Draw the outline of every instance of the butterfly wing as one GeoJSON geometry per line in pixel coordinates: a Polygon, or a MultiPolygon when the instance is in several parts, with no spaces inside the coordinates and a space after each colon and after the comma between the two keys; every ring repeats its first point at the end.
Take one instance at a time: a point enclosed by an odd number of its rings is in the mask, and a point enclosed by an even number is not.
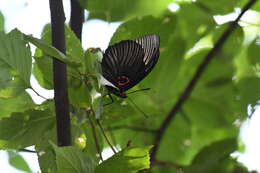
{"type": "Polygon", "coordinates": [[[161,38],[157,35],[153,34],[150,35],[147,35],[143,37],[135,39],[136,42],[141,45],[145,53],[145,55],[143,59],[143,61],[145,64],[145,70],[147,75],[150,72],[157,62],[159,57],[160,39],[161,38]]]}
{"type": "Polygon", "coordinates": [[[103,56],[102,63],[101,62],[103,76],[110,82],[114,85],[121,91],[125,91],[131,88],[143,79],[152,69],[156,63],[158,59],[159,55],[159,36],[155,35],[149,35],[133,40],[128,40],[122,41],[114,45],[108,47],[103,56]]]}

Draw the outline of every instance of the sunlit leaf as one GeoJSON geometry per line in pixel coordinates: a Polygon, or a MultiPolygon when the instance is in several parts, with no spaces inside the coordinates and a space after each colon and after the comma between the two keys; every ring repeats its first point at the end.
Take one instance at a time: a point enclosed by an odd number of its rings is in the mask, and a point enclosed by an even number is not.
{"type": "Polygon", "coordinates": [[[260,42],[259,44],[258,40],[254,40],[250,45],[248,49],[248,57],[249,61],[252,65],[256,65],[259,64],[260,66],[260,58],[256,56],[260,54],[260,42]]]}
{"type": "Polygon", "coordinates": [[[193,165],[186,168],[184,168],[184,171],[188,173],[198,172],[203,173],[220,173],[218,172],[224,173],[228,173],[234,169],[235,164],[234,160],[229,157],[230,154],[235,151],[237,147],[237,143],[236,138],[231,138],[217,142],[214,143],[202,149],[200,153],[199,152],[193,161],[193,165]]]}
{"type": "Polygon", "coordinates": [[[171,2],[171,0],[163,0],[165,1],[158,0],[154,0],[152,3],[148,0],[141,0],[143,1],[135,0],[128,1],[126,0],[109,0],[105,1],[99,0],[95,0],[97,1],[87,1],[85,8],[90,12],[90,18],[97,18],[102,19],[108,21],[117,21],[124,20],[135,17],[141,17],[147,15],[151,15],[158,16],[163,13],[171,2]]]}
{"type": "Polygon", "coordinates": [[[35,146],[36,151],[39,153],[38,156],[38,160],[40,168],[42,173],[57,173],[57,167],[55,154],[52,147],[50,143],[50,141],[54,143],[57,141],[56,132],[56,126],[54,125],[51,127],[42,134],[40,139],[37,142],[35,146]]]}
{"type": "Polygon", "coordinates": [[[32,173],[32,171],[29,166],[28,164],[20,154],[16,152],[10,151],[8,151],[9,161],[10,165],[11,165],[17,169],[22,171],[26,171],[28,173],[32,173]]]}
{"type": "Polygon", "coordinates": [[[55,122],[55,117],[48,111],[33,110],[29,110],[24,112],[18,113],[12,113],[11,117],[6,118],[2,118],[0,121],[0,148],[5,149],[19,149],[30,146],[36,144],[38,140],[40,140],[41,137],[43,133],[51,127],[52,127],[54,122],[55,122]]]}
{"type": "Polygon", "coordinates": [[[0,31],[3,31],[4,29],[4,25],[5,27],[4,23],[5,21],[4,22],[4,17],[2,13],[0,11],[0,31]]]}
{"type": "Polygon", "coordinates": [[[205,12],[203,8],[199,8],[199,4],[198,6],[197,3],[193,3],[189,4],[184,4],[180,5],[180,8],[177,14],[178,16],[178,23],[177,27],[180,34],[185,40],[187,44],[188,49],[192,48],[195,44],[197,42],[204,36],[210,32],[211,30],[215,28],[216,24],[214,20],[213,16],[205,12]]]}
{"type": "Polygon", "coordinates": [[[0,64],[0,98],[9,98],[16,97],[23,92],[25,92],[25,89],[29,88],[28,87],[24,82],[19,76],[16,76],[12,75],[11,71],[7,66],[3,65],[1,66],[0,64]]]}
{"type": "Polygon", "coordinates": [[[121,172],[128,173],[135,173],[139,171],[139,170],[148,169],[150,166],[149,155],[149,151],[151,148],[151,146],[147,147],[132,147],[124,149],[121,151],[117,153],[107,160],[98,165],[95,170],[95,173],[110,173],[112,169],[114,173],[123,173],[121,172]]]}
{"type": "MultiPolygon", "coordinates": [[[[260,4],[258,0],[252,7],[253,10],[260,11],[260,4]]],[[[239,7],[244,7],[246,3],[247,5],[248,1],[249,0],[240,0],[239,3],[239,7]]]]}
{"type": "Polygon", "coordinates": [[[19,76],[24,82],[27,86],[30,86],[30,80],[32,61],[31,54],[29,45],[23,40],[23,34],[19,31],[16,28],[9,33],[7,34],[0,32],[0,64],[4,63],[9,66],[10,69],[16,73],[14,74],[19,75],[19,76]]]}
{"type": "Polygon", "coordinates": [[[212,14],[226,14],[231,12],[237,7],[238,3],[238,1],[236,0],[231,0],[227,1],[225,0],[215,1],[201,0],[197,0],[196,3],[199,9],[200,7],[202,11],[203,9],[205,13],[212,14]]]}
{"type": "Polygon", "coordinates": [[[0,108],[1,106],[0,118],[6,117],[10,116],[13,112],[22,112],[31,108],[35,107],[35,105],[32,100],[30,96],[25,92],[23,93],[22,93],[16,97],[8,98],[0,98],[0,108]]]}
{"type": "Polygon", "coordinates": [[[57,168],[57,172],[67,173],[93,173],[94,167],[95,166],[93,162],[89,156],[78,149],[78,148],[70,146],[68,147],[58,147],[53,144],[54,152],[55,150],[57,168]]]}

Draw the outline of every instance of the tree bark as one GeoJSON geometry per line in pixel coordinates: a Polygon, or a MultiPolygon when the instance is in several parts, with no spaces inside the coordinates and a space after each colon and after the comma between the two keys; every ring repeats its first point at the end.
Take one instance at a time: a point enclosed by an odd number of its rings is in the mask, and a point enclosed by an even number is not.
{"type": "MultiPolygon", "coordinates": [[[[58,146],[71,146],[71,137],[69,107],[68,91],[67,78],[67,71],[66,64],[54,58],[53,58],[54,92],[54,96],[56,115],[57,137],[58,146]]],[[[66,51],[65,46],[65,33],[64,29],[65,17],[63,7],[62,0],[49,0],[51,16],[52,39],[52,45],[59,50],[65,54],[66,51]]]]}

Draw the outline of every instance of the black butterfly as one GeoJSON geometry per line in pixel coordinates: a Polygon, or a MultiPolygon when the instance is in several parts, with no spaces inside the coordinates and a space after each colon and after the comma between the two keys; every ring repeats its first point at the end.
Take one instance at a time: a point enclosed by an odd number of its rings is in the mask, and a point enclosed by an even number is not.
{"type": "Polygon", "coordinates": [[[114,85],[105,84],[109,91],[118,96],[122,98],[127,98],[125,91],[126,91],[134,86],[147,76],[153,68],[157,62],[159,57],[159,53],[160,39],[158,35],[152,34],[151,35],[147,35],[143,37],[132,40],[125,40],[108,47],[103,55],[102,63],[101,64],[103,77],[108,81],[114,85]]]}

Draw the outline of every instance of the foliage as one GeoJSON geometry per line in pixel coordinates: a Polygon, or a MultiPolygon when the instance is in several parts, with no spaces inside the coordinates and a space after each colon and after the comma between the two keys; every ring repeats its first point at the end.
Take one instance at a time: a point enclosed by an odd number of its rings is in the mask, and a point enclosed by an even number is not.
{"type": "MultiPolygon", "coordinates": [[[[131,90],[150,87],[151,90],[130,95],[131,99],[150,117],[145,118],[128,99],[114,98],[116,102],[104,108],[103,104],[109,102],[109,98],[103,97],[106,93],[105,88],[100,85],[102,51],[94,49],[83,50],[79,41],[69,27],[65,25],[66,39],[66,55],[51,46],[51,26],[46,25],[40,39],[22,33],[16,29],[8,33],[3,33],[3,20],[0,16],[0,149],[11,150],[17,150],[34,145],[37,152],[42,173],[57,172],[97,173],[114,172],[134,173],[139,171],[148,172],[173,173],[182,172],[189,173],[193,172],[210,173],[218,172],[231,173],[238,169],[248,172],[236,159],[229,155],[238,150],[239,134],[239,126],[236,122],[243,122],[248,116],[248,106],[254,107],[259,106],[260,92],[259,30],[259,12],[253,11],[256,19],[253,24],[241,25],[235,29],[203,73],[191,95],[186,101],[166,131],[159,148],[156,158],[158,162],[150,163],[149,151],[154,143],[154,137],[158,128],[173,106],[206,55],[226,29],[230,23],[219,25],[214,21],[214,15],[232,13],[234,8],[242,7],[247,0],[215,1],[199,0],[195,2],[190,0],[155,0],[152,4],[149,0],[137,1],[109,0],[105,2],[98,0],[80,0],[81,4],[90,12],[89,20],[96,18],[110,22],[123,21],[111,39],[110,45],[125,39],[131,39],[152,33],[160,35],[161,40],[159,61],[151,74],[131,90]],[[53,106],[53,100],[47,100],[39,105],[35,104],[25,90],[30,88],[30,76],[34,75],[41,86],[47,89],[53,89],[52,58],[56,58],[66,63],[68,69],[69,93],[73,142],[73,147],[56,147],[56,137],[55,112],[53,106]],[[113,145],[123,149],[104,162],[99,153],[108,146],[103,137],[95,117],[99,117],[109,139],[113,145]],[[173,12],[166,7],[172,2],[178,6],[178,10],[173,12]],[[28,42],[34,44],[37,48],[33,57],[28,42]],[[249,25],[252,30],[248,30],[249,25]]],[[[10,161],[13,166],[25,171],[31,172],[30,168],[16,152],[9,151],[10,161]]],[[[259,1],[252,9],[260,11],[259,1]]]]}
{"type": "Polygon", "coordinates": [[[112,157],[105,161],[101,164],[95,169],[95,173],[109,173],[112,169],[114,173],[123,173],[121,172],[128,173],[133,173],[143,169],[148,169],[150,164],[149,157],[149,151],[151,147],[152,146],[147,146],[149,147],[130,147],[126,148],[112,156],[112,157]]]}
{"type": "Polygon", "coordinates": [[[10,165],[11,165],[17,169],[21,170],[22,171],[29,172],[27,173],[32,173],[31,168],[30,170],[29,166],[24,159],[19,153],[11,151],[8,151],[9,161],[10,165]]]}

